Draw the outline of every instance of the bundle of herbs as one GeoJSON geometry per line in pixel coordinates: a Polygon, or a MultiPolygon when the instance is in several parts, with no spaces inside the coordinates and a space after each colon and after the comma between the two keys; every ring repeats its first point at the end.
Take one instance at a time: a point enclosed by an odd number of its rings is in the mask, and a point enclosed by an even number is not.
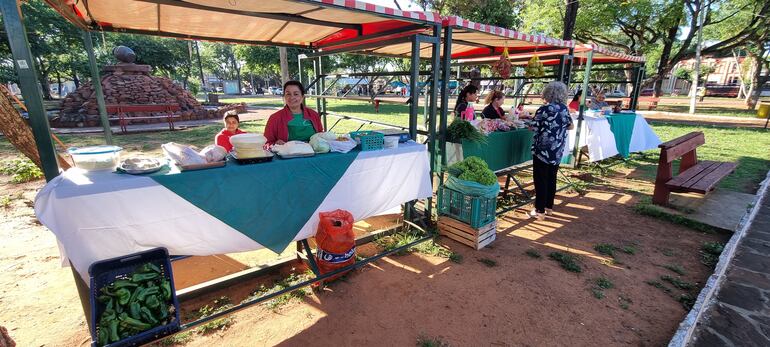
{"type": "Polygon", "coordinates": [[[461,143],[463,139],[473,142],[486,143],[487,141],[486,137],[473,126],[473,125],[466,121],[456,117],[452,123],[447,127],[447,141],[457,143],[461,143]]]}

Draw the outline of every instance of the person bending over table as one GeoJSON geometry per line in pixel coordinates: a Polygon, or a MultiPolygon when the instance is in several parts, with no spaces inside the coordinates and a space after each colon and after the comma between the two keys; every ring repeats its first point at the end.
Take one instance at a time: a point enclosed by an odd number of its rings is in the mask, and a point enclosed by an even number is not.
{"type": "Polygon", "coordinates": [[[230,141],[230,137],[237,134],[241,134],[246,132],[239,129],[239,117],[234,109],[226,112],[223,118],[224,127],[215,137],[215,144],[216,144],[225,148],[227,152],[231,151],[233,147],[230,141]]]}
{"type": "Polygon", "coordinates": [[[493,119],[506,119],[505,111],[501,108],[504,102],[505,96],[502,91],[494,90],[487,95],[485,101],[488,105],[483,109],[482,114],[482,118],[493,119]]]}
{"type": "Polygon", "coordinates": [[[305,106],[303,103],[305,91],[303,85],[297,81],[289,81],[284,84],[283,89],[284,93],[283,97],[285,104],[284,108],[276,112],[270,116],[267,122],[264,135],[269,145],[276,144],[282,144],[289,141],[302,141],[307,142],[313,134],[324,131],[319,114],[315,111],[305,106]]]}
{"type": "Polygon", "coordinates": [[[591,100],[590,107],[590,109],[595,110],[600,110],[604,107],[608,107],[610,106],[605,100],[605,93],[602,91],[597,91],[595,95],[591,100]]]}
{"type": "Polygon", "coordinates": [[[469,84],[461,91],[456,102],[456,105],[454,109],[455,117],[459,117],[464,120],[469,121],[475,119],[475,113],[472,107],[469,107],[469,103],[475,102],[477,99],[478,88],[475,85],[469,84]]]}
{"type": "Polygon", "coordinates": [[[544,88],[542,96],[546,103],[536,111],[533,122],[534,137],[532,142],[533,172],[535,187],[535,209],[530,212],[528,216],[541,220],[553,213],[553,208],[556,189],[557,174],[562,157],[563,150],[568,137],[567,130],[574,128],[568,109],[565,103],[567,96],[567,86],[561,82],[555,81],[550,83],[544,88]]]}

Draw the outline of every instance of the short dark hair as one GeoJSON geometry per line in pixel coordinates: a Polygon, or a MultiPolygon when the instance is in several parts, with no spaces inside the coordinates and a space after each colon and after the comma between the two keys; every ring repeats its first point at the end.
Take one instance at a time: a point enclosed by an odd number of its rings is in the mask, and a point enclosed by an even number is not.
{"type": "Polygon", "coordinates": [[[238,115],[236,111],[235,110],[231,110],[224,113],[223,121],[226,121],[227,118],[233,118],[240,123],[240,120],[238,115]]]}
{"type": "Polygon", "coordinates": [[[291,85],[298,87],[300,91],[303,96],[305,95],[305,91],[304,87],[301,82],[295,80],[291,80],[284,83],[283,89],[285,94],[286,88],[288,86],[293,86],[291,85]]]}

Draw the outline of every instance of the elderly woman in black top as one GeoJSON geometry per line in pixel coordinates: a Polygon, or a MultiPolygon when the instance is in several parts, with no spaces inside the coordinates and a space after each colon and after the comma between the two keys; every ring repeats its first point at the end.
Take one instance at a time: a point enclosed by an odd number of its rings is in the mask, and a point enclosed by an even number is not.
{"type": "Polygon", "coordinates": [[[567,130],[574,128],[566,102],[567,94],[567,86],[561,82],[555,81],[548,84],[543,91],[543,98],[546,103],[537,110],[533,120],[534,137],[532,145],[533,169],[536,197],[534,210],[529,213],[531,217],[543,220],[545,214],[552,214],[555,195],[557,174],[567,138],[567,130]]]}
{"type": "Polygon", "coordinates": [[[492,119],[505,119],[505,111],[501,108],[504,102],[505,96],[502,91],[494,90],[488,94],[485,101],[488,105],[483,109],[482,114],[483,118],[492,119]]]}

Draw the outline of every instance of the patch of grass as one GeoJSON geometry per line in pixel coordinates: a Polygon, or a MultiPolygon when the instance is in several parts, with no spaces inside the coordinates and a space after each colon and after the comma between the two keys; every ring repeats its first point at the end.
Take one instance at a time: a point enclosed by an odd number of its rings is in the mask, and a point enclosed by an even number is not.
{"type": "Polygon", "coordinates": [[[42,171],[30,160],[26,158],[17,158],[15,159],[5,160],[0,163],[0,174],[11,176],[11,182],[18,184],[27,182],[39,179],[43,177],[42,171]]]}
{"type": "Polygon", "coordinates": [[[695,285],[679,278],[675,278],[671,276],[667,275],[664,275],[659,278],[662,280],[669,283],[675,287],[679,289],[685,290],[689,290],[695,288],[695,285]]]}
{"type": "Polygon", "coordinates": [[[686,272],[680,265],[676,264],[669,264],[662,266],[665,268],[681,276],[685,276],[686,274],[686,272]]]}
{"type": "MultiPolygon", "coordinates": [[[[297,274],[293,272],[286,277],[277,281],[275,281],[272,287],[268,287],[262,285],[251,293],[243,302],[251,301],[259,297],[280,291],[305,281],[309,279],[311,275],[306,272],[301,274],[297,274]]],[[[303,288],[299,288],[292,291],[273,298],[264,303],[269,309],[274,310],[290,302],[295,299],[301,299],[308,295],[308,291],[303,288]]]]}
{"type": "Polygon", "coordinates": [[[533,249],[529,249],[524,253],[530,257],[537,259],[541,259],[541,255],[537,250],[533,249]]]}
{"type": "Polygon", "coordinates": [[[614,287],[614,285],[609,279],[602,277],[598,278],[597,278],[595,282],[598,287],[604,289],[610,289],[614,287]]]}
{"type": "Polygon", "coordinates": [[[674,254],[673,250],[666,248],[664,249],[662,249],[661,252],[663,255],[669,257],[674,256],[674,254]]]}
{"type": "Polygon", "coordinates": [[[593,288],[591,289],[593,296],[597,299],[602,299],[606,296],[605,295],[601,289],[597,288],[593,288]]]}
{"type": "Polygon", "coordinates": [[[421,347],[449,347],[449,344],[446,342],[437,337],[429,337],[422,335],[421,335],[417,338],[416,345],[416,346],[421,347]]]}
{"type": "Polygon", "coordinates": [[[724,249],[724,244],[719,242],[705,242],[702,246],[700,251],[701,259],[701,263],[707,266],[712,267],[716,265],[719,261],[719,257],[724,249]]]}
{"type": "Polygon", "coordinates": [[[577,262],[577,258],[573,255],[556,251],[558,252],[553,252],[549,254],[549,258],[550,258],[560,263],[561,267],[566,270],[572,272],[578,273],[582,272],[582,268],[580,266],[577,262]]]}
{"type": "Polygon", "coordinates": [[[462,255],[456,252],[451,252],[451,253],[449,256],[449,260],[455,263],[460,264],[462,263],[464,259],[462,255]]]}
{"type": "Polygon", "coordinates": [[[0,197],[0,207],[7,209],[11,206],[12,201],[11,196],[7,195],[3,195],[5,196],[0,197]]]}
{"type": "Polygon", "coordinates": [[[678,300],[686,310],[690,310],[694,304],[697,298],[689,294],[681,294],[678,299],[678,300]]]}
{"type": "Polygon", "coordinates": [[[227,330],[234,322],[234,319],[230,317],[225,317],[208,322],[201,325],[194,330],[202,335],[206,335],[214,332],[227,330]]]}
{"type": "Polygon", "coordinates": [[[645,281],[645,283],[654,287],[662,290],[667,293],[671,293],[671,289],[662,284],[661,282],[653,280],[647,280],[649,281],[645,281]]]}
{"type": "Polygon", "coordinates": [[[194,330],[189,330],[187,331],[181,332],[166,338],[160,341],[159,344],[161,346],[165,346],[184,345],[192,341],[194,330]]]}
{"type": "Polygon", "coordinates": [[[713,234],[721,232],[721,229],[696,221],[680,215],[669,213],[651,204],[650,197],[645,197],[638,202],[634,207],[634,211],[637,213],[663,220],[689,228],[698,231],[713,234]]]}
{"type": "Polygon", "coordinates": [[[630,306],[630,305],[633,301],[629,298],[623,295],[620,295],[618,298],[618,302],[620,307],[625,310],[627,310],[630,306]]]}
{"type": "Polygon", "coordinates": [[[637,250],[635,246],[631,245],[627,246],[624,246],[622,249],[623,252],[627,254],[634,255],[636,254],[637,250]]]}
{"type": "Polygon", "coordinates": [[[595,250],[601,254],[606,255],[612,257],[614,257],[614,253],[617,249],[614,245],[605,243],[601,243],[594,246],[594,250],[595,250]]]}
{"type": "Polygon", "coordinates": [[[488,267],[495,267],[499,264],[495,260],[487,258],[479,258],[477,260],[488,267]]]}
{"type": "Polygon", "coordinates": [[[595,186],[590,182],[583,181],[583,180],[576,179],[571,181],[572,185],[570,187],[568,191],[574,192],[582,196],[586,194],[587,194],[591,187],[595,186]]]}

